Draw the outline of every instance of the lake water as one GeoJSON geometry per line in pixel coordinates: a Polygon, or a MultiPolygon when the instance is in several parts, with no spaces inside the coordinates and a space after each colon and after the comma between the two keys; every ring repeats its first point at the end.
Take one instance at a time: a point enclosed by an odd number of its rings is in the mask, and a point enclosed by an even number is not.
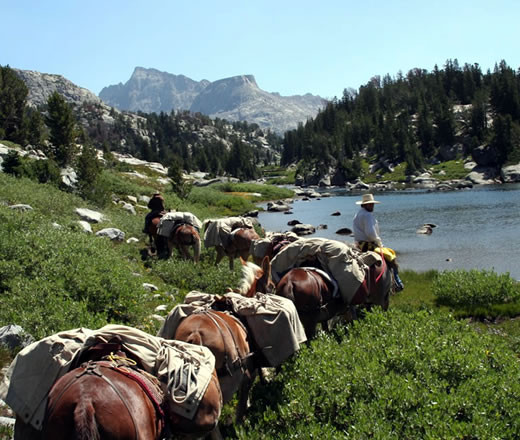
{"type": "MultiPolygon", "coordinates": [[[[491,269],[499,273],[509,272],[512,277],[520,280],[520,184],[486,185],[467,190],[443,192],[432,192],[416,190],[393,192],[373,193],[381,203],[375,206],[374,213],[379,222],[380,232],[384,245],[393,249],[398,253],[398,260],[402,269],[411,269],[419,272],[431,269],[441,270],[466,269],[491,269]],[[437,225],[430,236],[415,233],[425,222],[437,225]]],[[[344,227],[352,228],[352,220],[359,207],[355,202],[361,199],[361,195],[335,189],[332,196],[306,201],[296,199],[292,205],[292,215],[262,211],[257,218],[266,231],[286,231],[292,229],[286,223],[293,219],[316,226],[324,223],[328,227],[306,237],[323,237],[353,243],[353,237],[335,234],[337,230],[344,227]],[[330,216],[334,211],[339,211],[341,216],[330,216]]]]}

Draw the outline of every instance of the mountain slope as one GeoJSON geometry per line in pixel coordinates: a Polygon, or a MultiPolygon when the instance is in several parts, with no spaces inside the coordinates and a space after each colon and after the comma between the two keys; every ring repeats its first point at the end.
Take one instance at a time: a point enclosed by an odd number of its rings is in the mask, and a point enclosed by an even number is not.
{"type": "Polygon", "coordinates": [[[304,96],[283,97],[278,94],[270,93],[260,89],[252,75],[243,75],[216,81],[207,86],[195,99],[191,107],[191,111],[206,114],[210,116],[229,120],[255,122],[261,127],[270,128],[280,133],[296,127],[299,122],[304,122],[310,117],[315,116],[320,108],[324,106],[324,99],[308,94],[304,96]]]}
{"type": "Polygon", "coordinates": [[[260,89],[252,75],[244,75],[227,78],[212,82],[205,80],[197,82],[182,75],[175,75],[157,70],[137,67],[127,83],[104,87],[100,93],[100,98],[106,103],[122,110],[153,112],[169,112],[173,110],[188,110],[233,121],[245,121],[258,124],[262,128],[268,128],[280,133],[292,128],[296,128],[299,122],[304,122],[317,114],[319,109],[324,107],[325,102],[323,98],[309,94],[284,97],[277,93],[270,93],[260,89]]]}
{"type": "Polygon", "coordinates": [[[87,89],[80,87],[70,81],[61,75],[55,74],[41,73],[36,71],[24,70],[14,68],[14,70],[25,83],[29,90],[28,101],[29,105],[37,107],[46,104],[49,97],[55,91],[64,97],[68,102],[77,104],[89,102],[99,104],[101,104],[101,99],[87,89]]]}
{"type": "Polygon", "coordinates": [[[111,85],[102,89],[99,96],[104,102],[121,110],[138,111],[149,113],[154,112],[158,113],[162,111],[168,113],[173,109],[178,110],[188,110],[195,97],[210,83],[206,80],[195,81],[183,75],[166,74],[155,69],[147,69],[140,67],[136,67],[130,79],[124,84],[111,85]]]}

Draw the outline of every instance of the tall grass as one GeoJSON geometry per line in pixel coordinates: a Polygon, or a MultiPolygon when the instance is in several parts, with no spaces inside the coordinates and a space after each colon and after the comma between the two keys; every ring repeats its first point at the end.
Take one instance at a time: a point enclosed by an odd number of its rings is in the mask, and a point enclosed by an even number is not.
{"type": "Polygon", "coordinates": [[[424,311],[412,313],[393,310],[386,313],[375,311],[346,329],[330,335],[322,335],[283,365],[281,372],[266,387],[258,383],[251,398],[253,405],[244,426],[230,430],[229,436],[241,439],[290,439],[295,438],[354,439],[448,439],[461,438],[484,439],[516,439],[520,428],[520,381],[520,365],[514,352],[491,336],[478,334],[469,326],[443,313],[424,311]]]}

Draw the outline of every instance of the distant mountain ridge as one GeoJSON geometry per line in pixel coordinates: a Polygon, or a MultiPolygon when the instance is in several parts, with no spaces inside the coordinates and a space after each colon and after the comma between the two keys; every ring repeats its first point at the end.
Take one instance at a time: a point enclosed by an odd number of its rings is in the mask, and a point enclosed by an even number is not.
{"type": "Polygon", "coordinates": [[[217,117],[233,121],[245,121],[258,124],[261,128],[269,128],[279,133],[296,128],[299,122],[304,122],[318,113],[319,109],[324,107],[326,102],[323,98],[311,94],[290,96],[282,96],[278,93],[270,93],[259,88],[253,75],[240,75],[211,82],[207,80],[195,81],[183,75],[176,75],[152,69],[136,67],[130,79],[124,84],[112,85],[102,89],[99,96],[104,102],[121,110],[152,112],[169,112],[173,110],[188,110],[205,114],[213,118],[217,117]]]}

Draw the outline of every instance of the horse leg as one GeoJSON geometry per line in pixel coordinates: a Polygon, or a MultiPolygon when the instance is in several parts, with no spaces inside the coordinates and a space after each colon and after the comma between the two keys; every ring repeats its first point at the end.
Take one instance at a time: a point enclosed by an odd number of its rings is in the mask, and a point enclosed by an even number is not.
{"type": "Polygon", "coordinates": [[[247,410],[249,397],[249,393],[255,377],[256,369],[252,368],[246,370],[243,380],[242,380],[238,394],[238,402],[236,412],[236,423],[242,423],[244,419],[247,410]]]}
{"type": "Polygon", "coordinates": [[[193,245],[193,261],[196,263],[198,263],[200,259],[200,256],[201,244],[200,240],[196,240],[194,244],[193,245]]]}
{"type": "Polygon", "coordinates": [[[215,265],[218,265],[225,255],[225,253],[224,249],[220,246],[216,246],[216,256],[215,265]]]}
{"type": "Polygon", "coordinates": [[[210,433],[208,437],[209,439],[214,440],[224,440],[224,438],[221,433],[220,430],[219,426],[217,425],[210,433]]]}
{"type": "Polygon", "coordinates": [[[17,417],[16,418],[14,430],[14,440],[40,440],[42,437],[42,432],[34,428],[28,423],[24,423],[21,418],[17,417]]]}
{"type": "Polygon", "coordinates": [[[316,328],[319,322],[318,317],[318,313],[299,313],[300,320],[304,328],[307,339],[309,342],[315,336],[316,332],[316,328]]]}

